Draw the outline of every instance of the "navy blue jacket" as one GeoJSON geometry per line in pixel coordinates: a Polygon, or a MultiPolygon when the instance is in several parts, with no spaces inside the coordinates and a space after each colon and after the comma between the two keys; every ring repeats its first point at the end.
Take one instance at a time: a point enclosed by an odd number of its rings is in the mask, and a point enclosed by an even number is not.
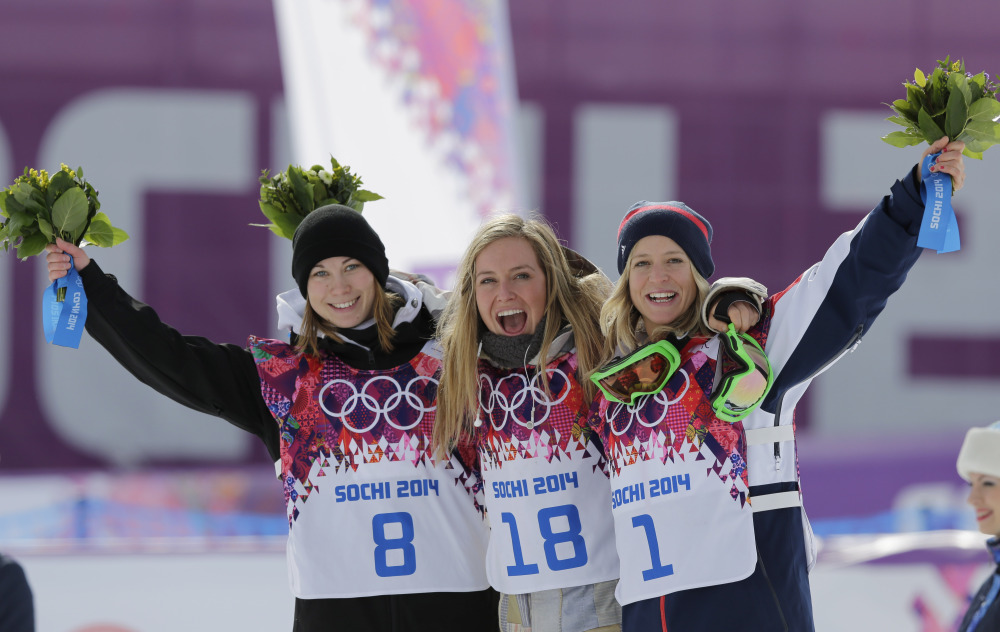
{"type": "Polygon", "coordinates": [[[886,305],[889,296],[900,287],[922,251],[916,244],[923,210],[915,168],[891,190],[855,229],[840,236],[819,261],[788,286],[765,302],[760,321],[749,333],[763,342],[775,374],[774,385],[760,407],[743,421],[747,443],[747,466],[758,562],[750,577],[731,583],[684,590],[623,607],[623,631],[656,630],[707,632],[734,630],[812,632],[814,627],[808,572],[815,560],[816,546],[802,506],[795,439],[794,408],[813,379],[857,344],[886,305]]]}
{"type": "Polygon", "coordinates": [[[998,568],[986,579],[973,598],[960,626],[957,632],[988,632],[1000,630],[1000,598],[998,594],[1000,590],[1000,538],[992,538],[987,545],[998,568]]]}

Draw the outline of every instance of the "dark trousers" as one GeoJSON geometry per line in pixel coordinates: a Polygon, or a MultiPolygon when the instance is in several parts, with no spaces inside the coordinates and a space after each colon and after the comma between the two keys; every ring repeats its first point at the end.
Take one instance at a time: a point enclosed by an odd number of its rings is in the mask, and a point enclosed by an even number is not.
{"type": "Polygon", "coordinates": [[[726,630],[752,630],[756,632],[814,632],[814,627],[801,513],[798,507],[759,512],[753,515],[758,555],[758,562],[751,576],[737,582],[681,591],[623,606],[623,632],[714,632],[726,630]]]}
{"type": "Polygon", "coordinates": [[[337,599],[296,599],[294,632],[432,632],[499,632],[498,612],[499,594],[491,589],[474,592],[446,592],[391,595],[337,599]]]}

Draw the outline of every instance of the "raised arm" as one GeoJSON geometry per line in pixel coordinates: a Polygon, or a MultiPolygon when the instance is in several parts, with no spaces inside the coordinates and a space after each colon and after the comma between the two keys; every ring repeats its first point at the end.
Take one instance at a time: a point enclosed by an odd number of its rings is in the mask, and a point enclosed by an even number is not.
{"type": "MultiPolygon", "coordinates": [[[[769,331],[765,348],[776,372],[775,384],[764,403],[764,407],[775,408],[786,390],[815,376],[861,339],[884,308],[889,296],[898,290],[923,250],[916,244],[923,212],[918,164],[903,179],[895,181],[889,192],[855,229],[841,235],[827,251],[822,260],[807,270],[786,289],[772,297],[765,305],[763,320],[769,321],[769,331]]],[[[961,153],[965,143],[951,142],[944,138],[925,149],[921,158],[944,149],[934,169],[952,176],[958,189],[965,183],[965,168],[961,153]]]]}
{"type": "Polygon", "coordinates": [[[261,396],[259,377],[250,352],[236,345],[215,343],[203,337],[184,336],[160,320],[154,310],[126,293],[112,275],[108,275],[81,249],[60,239],[55,244],[46,247],[49,279],[54,280],[67,275],[71,254],[74,266],[80,273],[88,299],[87,332],[138,380],[171,399],[194,410],[222,418],[232,424],[260,437],[264,442],[272,459],[280,457],[277,427],[261,396]]]}

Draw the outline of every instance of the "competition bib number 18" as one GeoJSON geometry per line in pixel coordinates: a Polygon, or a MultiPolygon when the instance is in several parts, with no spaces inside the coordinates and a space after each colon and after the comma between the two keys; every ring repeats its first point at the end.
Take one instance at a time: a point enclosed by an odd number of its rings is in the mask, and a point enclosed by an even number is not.
{"type": "MultiPolygon", "coordinates": [[[[582,526],[578,508],[574,505],[560,505],[539,510],[537,517],[539,530],[544,542],[545,561],[549,569],[558,571],[576,568],[586,565],[588,557],[585,541],[581,534],[582,526]],[[561,544],[569,544],[561,548],[565,554],[572,550],[572,555],[564,559],[559,558],[556,547],[561,544]],[[556,531],[552,522],[566,520],[568,529],[556,531]]],[[[510,530],[515,564],[507,567],[508,576],[518,576],[538,574],[539,570],[537,563],[525,563],[517,524],[514,514],[504,511],[500,517],[510,530]]]]}

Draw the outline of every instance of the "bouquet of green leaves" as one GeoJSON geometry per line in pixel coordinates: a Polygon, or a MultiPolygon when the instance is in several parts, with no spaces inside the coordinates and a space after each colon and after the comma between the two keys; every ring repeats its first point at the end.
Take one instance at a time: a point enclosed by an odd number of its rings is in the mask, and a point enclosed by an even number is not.
{"type": "Polygon", "coordinates": [[[938,65],[928,76],[918,68],[915,72],[913,82],[904,82],[907,98],[895,100],[890,106],[895,115],[886,120],[904,127],[905,131],[892,132],[882,138],[886,143],[898,147],[916,145],[924,141],[932,143],[944,136],[965,142],[966,147],[964,153],[967,157],[981,159],[985,149],[1000,142],[1000,104],[997,100],[998,85],[991,81],[985,72],[974,75],[967,73],[963,60],[951,62],[950,56],[938,61],[938,65]]]}
{"type": "Polygon", "coordinates": [[[359,176],[352,174],[349,167],[341,165],[331,156],[331,169],[327,170],[317,164],[308,169],[290,165],[287,170],[270,177],[267,170],[262,171],[259,204],[261,210],[271,223],[251,225],[266,227],[279,236],[292,239],[296,228],[305,216],[317,208],[331,204],[340,204],[361,212],[365,203],[382,199],[381,195],[361,188],[362,181],[359,176]]]}
{"type": "Polygon", "coordinates": [[[73,171],[63,163],[60,169],[50,177],[46,171],[25,168],[23,175],[15,179],[14,183],[0,193],[0,214],[3,218],[0,228],[0,243],[5,253],[13,246],[19,259],[24,260],[43,251],[47,244],[54,243],[57,236],[76,245],[87,243],[103,247],[111,247],[128,239],[127,233],[111,225],[109,218],[99,210],[98,192],[84,179],[81,167],[73,171]]]}

